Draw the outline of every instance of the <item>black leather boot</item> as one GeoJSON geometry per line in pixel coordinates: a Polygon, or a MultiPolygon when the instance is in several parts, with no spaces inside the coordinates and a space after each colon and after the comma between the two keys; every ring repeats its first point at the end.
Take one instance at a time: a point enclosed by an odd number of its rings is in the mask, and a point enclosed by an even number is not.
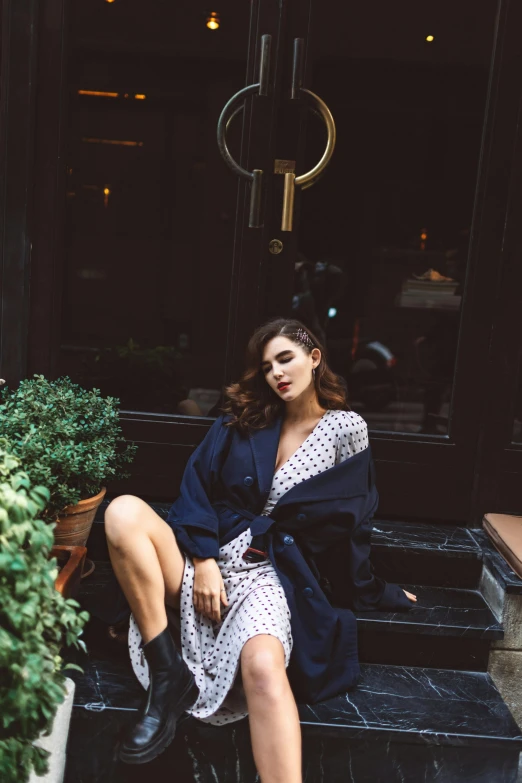
{"type": "Polygon", "coordinates": [[[184,711],[194,705],[199,695],[199,691],[193,676],[176,647],[168,628],[142,647],[143,651],[149,665],[150,680],[146,702],[135,725],[121,743],[118,755],[123,762],[133,764],[147,763],[164,751],[174,738],[177,721],[184,711]]]}

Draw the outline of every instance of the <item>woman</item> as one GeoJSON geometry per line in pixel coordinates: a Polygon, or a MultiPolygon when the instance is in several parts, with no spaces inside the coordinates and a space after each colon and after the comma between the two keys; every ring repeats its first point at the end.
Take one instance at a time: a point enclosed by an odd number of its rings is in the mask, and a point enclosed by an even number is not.
{"type": "Polygon", "coordinates": [[[299,321],[277,319],[257,329],[247,347],[247,369],[239,382],[228,387],[224,412],[192,455],[185,470],[180,493],[165,522],[137,497],[117,497],[106,509],[106,529],[112,565],[132,611],[129,640],[131,658],[135,672],[149,694],[137,722],[121,745],[120,758],[129,763],[144,763],[162,752],[174,736],[176,722],[183,711],[210,723],[221,724],[249,716],[254,758],[262,783],[301,782],[301,736],[295,699],[312,703],[355,687],[358,677],[356,621],[351,609],[408,609],[416,597],[375,577],[368,561],[371,520],[377,504],[366,425],[360,416],[349,410],[341,381],[328,368],[320,343],[299,321]],[[177,649],[168,627],[166,605],[180,610],[181,652],[177,649]],[[344,558],[345,568],[327,573],[333,550],[344,558]]]}

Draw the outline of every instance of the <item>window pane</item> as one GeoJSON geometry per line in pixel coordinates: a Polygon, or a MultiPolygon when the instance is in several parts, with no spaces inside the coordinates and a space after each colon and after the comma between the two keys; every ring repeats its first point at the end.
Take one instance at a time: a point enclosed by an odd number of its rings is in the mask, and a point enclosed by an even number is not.
{"type": "MultiPolygon", "coordinates": [[[[66,256],[64,274],[64,301],[60,347],[60,372],[69,374],[73,379],[120,397],[124,409],[205,415],[213,410],[223,383],[237,183],[224,166],[217,150],[215,131],[222,105],[244,84],[249,26],[249,3],[220,2],[220,28],[209,30],[205,8],[188,1],[143,3],[132,0],[93,3],[86,0],[72,0],[68,84],[66,256]]],[[[238,155],[240,121],[230,128],[229,144],[238,155]]]]}
{"type": "MultiPolygon", "coordinates": [[[[366,418],[371,429],[442,434],[447,433],[461,309],[490,68],[497,2],[488,0],[478,4],[469,0],[432,0],[428,2],[370,0],[364,3],[319,3],[312,27],[313,40],[309,87],[327,103],[336,121],[338,141],[331,165],[320,182],[302,193],[299,235],[300,256],[296,265],[293,312],[326,339],[333,368],[347,379],[353,407],[366,418]]],[[[309,170],[320,158],[325,148],[325,131],[321,121],[311,116],[307,129],[306,164],[298,173],[309,170]]]]}

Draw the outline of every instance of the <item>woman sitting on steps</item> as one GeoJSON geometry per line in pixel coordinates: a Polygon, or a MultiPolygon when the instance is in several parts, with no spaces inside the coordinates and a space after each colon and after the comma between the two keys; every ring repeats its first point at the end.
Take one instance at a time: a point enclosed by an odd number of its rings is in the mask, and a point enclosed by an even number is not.
{"type": "Polygon", "coordinates": [[[261,783],[301,783],[301,736],[296,701],[314,703],[354,688],[359,677],[355,609],[397,610],[410,608],[416,597],[374,576],[369,560],[370,537],[377,500],[366,423],[347,404],[344,387],[326,364],[324,350],[316,338],[297,320],[276,319],[257,329],[248,344],[247,368],[239,382],[228,387],[225,408],[187,463],[179,496],[171,508],[166,523],[141,499],[128,495],[115,498],[107,508],[105,522],[110,555],[114,571],[132,611],[128,642],[133,668],[148,694],[137,721],[120,745],[120,758],[127,763],[146,763],[162,752],[173,740],[177,720],[184,711],[207,723],[224,724],[249,716],[253,752],[261,783]],[[343,589],[327,572],[328,550],[343,554],[343,589]],[[182,647],[178,651],[168,627],[166,606],[179,611],[182,647]]]}

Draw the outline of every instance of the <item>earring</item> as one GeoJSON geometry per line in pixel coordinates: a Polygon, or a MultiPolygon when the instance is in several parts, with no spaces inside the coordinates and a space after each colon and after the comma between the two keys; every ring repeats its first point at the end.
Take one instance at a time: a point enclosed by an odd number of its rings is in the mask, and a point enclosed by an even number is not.
{"type": "Polygon", "coordinates": [[[315,383],[315,379],[316,373],[315,366],[312,371],[313,382],[314,381],[315,383]]]}

